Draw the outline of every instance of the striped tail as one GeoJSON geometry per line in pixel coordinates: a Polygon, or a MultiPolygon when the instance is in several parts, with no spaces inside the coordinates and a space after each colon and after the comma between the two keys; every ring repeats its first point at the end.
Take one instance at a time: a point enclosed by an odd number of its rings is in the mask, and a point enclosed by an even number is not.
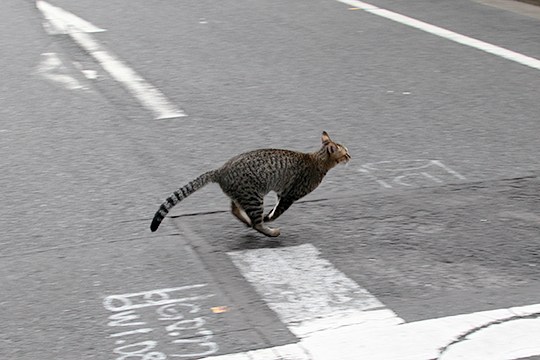
{"type": "Polygon", "coordinates": [[[162,203],[159,209],[155,214],[150,227],[151,231],[153,232],[157,230],[160,224],[172,207],[173,207],[185,198],[209,183],[214,181],[214,177],[216,173],[216,170],[212,170],[201,175],[186,185],[182,187],[177,190],[162,203]]]}

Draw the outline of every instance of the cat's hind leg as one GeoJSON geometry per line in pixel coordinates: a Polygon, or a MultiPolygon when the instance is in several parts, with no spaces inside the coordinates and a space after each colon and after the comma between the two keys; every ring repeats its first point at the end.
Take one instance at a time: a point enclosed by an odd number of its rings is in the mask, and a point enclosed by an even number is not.
{"type": "Polygon", "coordinates": [[[231,201],[231,212],[236,218],[249,227],[253,227],[250,220],[248,216],[243,209],[240,208],[238,204],[235,201],[231,201]]]}
{"type": "Polygon", "coordinates": [[[263,221],[263,213],[264,209],[263,204],[263,198],[258,196],[253,196],[246,200],[239,203],[240,207],[245,211],[251,222],[253,228],[263,234],[270,237],[276,237],[280,235],[280,228],[271,228],[265,225],[263,221]]]}

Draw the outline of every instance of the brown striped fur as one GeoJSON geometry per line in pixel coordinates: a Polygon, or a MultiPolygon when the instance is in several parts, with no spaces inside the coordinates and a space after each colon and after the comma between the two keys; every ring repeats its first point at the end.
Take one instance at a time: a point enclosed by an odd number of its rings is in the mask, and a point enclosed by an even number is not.
{"type": "Polygon", "coordinates": [[[268,227],[265,223],[275,220],[296,201],[314,190],[321,182],[328,171],[338,164],[349,160],[350,156],[346,147],[332,141],[327,133],[323,132],[321,139],[322,147],[317,151],[309,153],[277,149],[263,149],[251,151],[235,156],[218,169],[207,172],[177,190],[163,202],[153,219],[151,226],[151,231],[156,231],[163,219],[173,206],[197,190],[211,182],[217,182],[225,194],[231,198],[231,211],[234,216],[247,225],[268,236],[279,236],[281,229],[268,227]],[[270,191],[274,191],[278,197],[278,202],[275,206],[267,215],[263,216],[263,199],[270,191]]]}

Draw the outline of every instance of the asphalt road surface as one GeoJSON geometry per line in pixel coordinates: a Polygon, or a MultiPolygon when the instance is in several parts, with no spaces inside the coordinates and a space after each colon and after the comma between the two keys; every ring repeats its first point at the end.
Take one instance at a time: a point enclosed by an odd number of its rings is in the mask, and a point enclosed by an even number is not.
{"type": "Polygon", "coordinates": [[[510,1],[408,1],[374,0],[368,4],[333,0],[187,1],[54,0],[49,3],[21,0],[0,2],[0,194],[0,359],[227,359],[532,359],[540,354],[540,133],[540,15],[536,6],[510,1]],[[215,185],[208,186],[181,203],[155,234],[149,231],[150,220],[162,200],[180,186],[245,150],[272,147],[309,151],[318,149],[323,129],[350,150],[352,161],[331,171],[321,186],[277,220],[282,236],[272,240],[242,226],[228,212],[229,201],[215,185]],[[431,33],[428,23],[470,39],[459,42],[431,33]],[[160,118],[158,110],[168,106],[187,116],[160,118]],[[504,55],[495,54],[477,41],[504,49],[504,55]]]}

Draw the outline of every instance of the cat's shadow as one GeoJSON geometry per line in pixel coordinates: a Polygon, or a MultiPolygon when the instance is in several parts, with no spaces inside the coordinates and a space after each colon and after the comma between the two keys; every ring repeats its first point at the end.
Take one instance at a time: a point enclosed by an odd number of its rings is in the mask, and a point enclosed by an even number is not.
{"type": "Polygon", "coordinates": [[[249,250],[271,248],[284,248],[301,244],[306,241],[302,237],[295,233],[289,234],[282,234],[278,237],[268,237],[255,232],[250,232],[236,237],[234,243],[230,245],[229,251],[249,250]]]}
{"type": "Polygon", "coordinates": [[[237,241],[232,250],[246,250],[266,248],[277,248],[285,246],[281,238],[271,238],[258,234],[253,234],[249,233],[239,237],[239,241],[237,241]]]}

